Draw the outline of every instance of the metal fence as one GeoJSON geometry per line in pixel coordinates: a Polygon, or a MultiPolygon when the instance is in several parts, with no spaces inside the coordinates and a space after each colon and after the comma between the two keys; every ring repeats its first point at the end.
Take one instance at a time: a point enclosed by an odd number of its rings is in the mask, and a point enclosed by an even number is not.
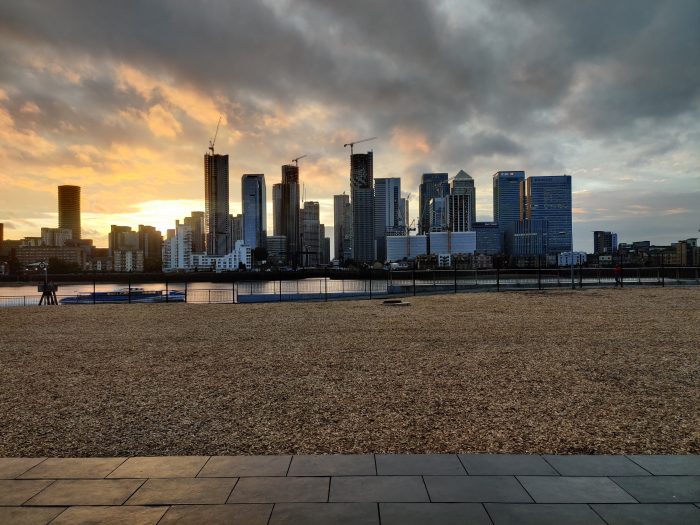
{"type": "MultiPolygon", "coordinates": [[[[181,283],[178,290],[182,295],[178,300],[172,299],[173,288],[166,287],[155,300],[141,300],[129,291],[111,301],[102,299],[98,301],[84,300],[90,295],[57,294],[58,299],[82,297],[82,304],[158,302],[183,302],[199,304],[232,304],[301,301],[322,301],[365,298],[365,299],[479,291],[511,291],[518,290],[571,289],[642,286],[683,286],[700,285],[700,269],[696,267],[653,267],[625,268],[617,284],[612,268],[578,268],[536,269],[445,270],[368,272],[355,279],[318,278],[294,280],[239,281],[219,284],[216,288],[198,288],[188,287],[188,283],[181,283]]],[[[0,296],[0,306],[31,306],[39,304],[40,295],[0,296]]]]}

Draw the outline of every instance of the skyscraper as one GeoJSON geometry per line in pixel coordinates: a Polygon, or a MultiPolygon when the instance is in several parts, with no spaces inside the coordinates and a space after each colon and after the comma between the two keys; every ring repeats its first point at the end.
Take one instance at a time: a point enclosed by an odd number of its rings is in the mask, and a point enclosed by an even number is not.
{"type": "Polygon", "coordinates": [[[418,226],[419,234],[424,234],[430,230],[430,200],[436,197],[445,197],[449,192],[448,173],[424,173],[421,178],[421,182],[419,186],[419,224],[418,226]]]}
{"type": "Polygon", "coordinates": [[[567,175],[558,176],[544,176],[528,177],[522,185],[521,191],[523,206],[522,219],[530,221],[547,221],[546,234],[546,252],[551,255],[572,250],[572,209],[571,176],[567,175]]]}
{"type": "Polygon", "coordinates": [[[81,239],[81,205],[80,198],[81,190],[80,186],[62,185],[58,187],[58,227],[72,230],[72,239],[76,241],[81,239]]]}
{"type": "Polygon", "coordinates": [[[302,218],[302,259],[304,267],[310,267],[318,265],[321,248],[320,225],[320,207],[318,202],[312,201],[306,201],[301,212],[302,218]]]}
{"type": "Polygon", "coordinates": [[[374,209],[373,164],[373,151],[363,154],[351,154],[350,178],[351,186],[351,198],[353,229],[353,238],[352,253],[353,259],[360,263],[371,264],[375,258],[374,209]]]}
{"type": "Polygon", "coordinates": [[[266,190],[264,174],[244,174],[241,179],[242,187],[243,215],[243,231],[244,243],[252,248],[261,247],[265,247],[266,225],[266,190]]]}
{"type": "Polygon", "coordinates": [[[206,250],[208,255],[226,255],[231,245],[229,238],[229,188],[228,155],[215,154],[213,151],[204,155],[205,179],[205,214],[206,250]]]}
{"type": "Polygon", "coordinates": [[[446,204],[445,211],[447,231],[458,232],[472,231],[472,226],[473,222],[472,216],[471,195],[467,193],[461,194],[451,194],[445,198],[446,204]]]}
{"type": "Polygon", "coordinates": [[[193,211],[190,216],[184,218],[184,224],[190,226],[192,233],[192,253],[202,253],[206,251],[205,219],[205,213],[201,211],[193,211]]]}
{"type": "Polygon", "coordinates": [[[386,234],[399,234],[401,212],[400,208],[401,196],[401,182],[400,178],[378,178],[374,180],[375,191],[374,198],[374,225],[376,245],[376,259],[382,262],[386,260],[386,234]]]}
{"type": "MultiPolygon", "coordinates": [[[[139,250],[143,252],[144,264],[149,270],[154,270],[161,267],[162,259],[162,250],[163,240],[161,232],[153,226],[143,225],[138,225],[139,250]]],[[[202,214],[202,222],[203,220],[203,212],[198,212],[202,214]]],[[[200,233],[201,236],[201,228],[200,233]]]]}
{"type": "Polygon", "coordinates": [[[515,222],[520,221],[521,197],[521,193],[520,183],[525,180],[525,175],[524,171],[499,171],[493,175],[493,206],[494,222],[499,223],[499,229],[503,232],[515,222]]]}
{"type": "Polygon", "coordinates": [[[295,267],[301,262],[299,258],[299,253],[301,249],[300,242],[300,202],[299,179],[299,168],[295,165],[283,165],[281,169],[282,173],[282,180],[281,209],[280,214],[281,228],[280,235],[286,236],[287,248],[286,250],[288,263],[295,267]]]}
{"type": "Polygon", "coordinates": [[[273,236],[280,236],[285,235],[282,230],[282,205],[283,185],[280,183],[275,183],[272,188],[273,221],[273,236]]]}
{"type": "Polygon", "coordinates": [[[346,216],[350,216],[348,209],[350,205],[349,195],[344,194],[338,195],[334,195],[334,258],[342,262],[344,260],[345,240],[348,226],[346,216]]]}
{"type": "Polygon", "coordinates": [[[463,170],[460,170],[451,182],[450,191],[451,195],[464,195],[468,196],[469,202],[469,206],[470,224],[476,221],[476,203],[475,186],[473,178],[463,170]]]}

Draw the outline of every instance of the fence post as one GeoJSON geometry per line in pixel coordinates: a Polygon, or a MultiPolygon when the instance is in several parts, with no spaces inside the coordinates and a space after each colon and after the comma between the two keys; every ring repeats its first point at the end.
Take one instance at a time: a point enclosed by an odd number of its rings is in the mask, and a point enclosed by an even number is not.
{"type": "Polygon", "coordinates": [[[23,306],[26,306],[26,296],[23,296],[23,306]]]}
{"type": "Polygon", "coordinates": [[[638,280],[638,284],[641,285],[641,277],[640,268],[637,268],[637,274],[638,280]]]}
{"type": "Polygon", "coordinates": [[[579,289],[582,289],[582,263],[579,263],[579,289]]]}
{"type": "Polygon", "coordinates": [[[369,298],[371,301],[372,297],[372,269],[370,266],[369,275],[369,298]]]}
{"type": "Polygon", "coordinates": [[[211,289],[209,289],[208,292],[208,304],[211,304],[211,289]]]}
{"type": "Polygon", "coordinates": [[[540,290],[542,289],[541,278],[541,256],[538,255],[538,274],[537,272],[538,280],[538,289],[540,290]]]}
{"type": "Polygon", "coordinates": [[[328,297],[327,292],[328,294],[327,287],[327,278],[324,278],[324,282],[325,296],[325,302],[327,302],[328,301],[328,297]]]}
{"type": "Polygon", "coordinates": [[[496,271],[497,289],[497,291],[500,291],[500,270],[499,266],[497,266],[496,271]]]}
{"type": "Polygon", "coordinates": [[[661,283],[662,287],[665,287],[665,271],[663,263],[663,261],[662,259],[661,266],[661,283]]]}
{"type": "Polygon", "coordinates": [[[679,269],[677,266],[676,271],[676,278],[677,284],[680,284],[680,280],[679,269]]]}
{"type": "Polygon", "coordinates": [[[232,281],[232,304],[235,304],[235,281],[232,281]]]}
{"type": "Polygon", "coordinates": [[[130,305],[131,301],[131,274],[129,271],[128,277],[129,275],[128,287],[129,285],[128,294],[128,302],[130,305]]]}
{"type": "Polygon", "coordinates": [[[282,302],[282,280],[280,275],[279,286],[279,302],[282,302]]]}
{"type": "Polygon", "coordinates": [[[413,267],[412,270],[413,289],[413,296],[416,296],[416,284],[415,271],[415,267],[413,267]]]}
{"type": "Polygon", "coordinates": [[[169,290],[167,278],[166,277],[165,282],[166,296],[165,301],[166,303],[169,302],[169,290]]]}
{"type": "Polygon", "coordinates": [[[454,267],[454,292],[456,295],[457,291],[457,265],[455,260],[454,267]]]}
{"type": "Polygon", "coordinates": [[[188,283],[189,282],[185,281],[185,301],[183,302],[187,303],[188,295],[188,283]]]}

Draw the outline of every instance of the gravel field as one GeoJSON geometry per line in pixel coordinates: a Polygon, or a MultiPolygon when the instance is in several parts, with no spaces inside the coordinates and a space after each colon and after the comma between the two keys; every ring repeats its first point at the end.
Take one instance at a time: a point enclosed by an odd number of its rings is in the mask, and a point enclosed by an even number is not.
{"type": "Polygon", "coordinates": [[[112,305],[11,308],[0,309],[0,456],[69,456],[406,452],[616,453],[700,453],[700,287],[680,289],[641,288],[616,290],[480,293],[411,298],[412,307],[388,308],[376,300],[299,304],[201,305],[112,305]]]}

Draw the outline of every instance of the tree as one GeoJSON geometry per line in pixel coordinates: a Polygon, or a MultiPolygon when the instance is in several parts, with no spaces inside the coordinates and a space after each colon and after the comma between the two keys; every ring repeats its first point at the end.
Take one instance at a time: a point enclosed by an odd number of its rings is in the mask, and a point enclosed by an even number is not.
{"type": "Polygon", "coordinates": [[[258,265],[263,261],[267,260],[268,256],[268,252],[266,248],[262,247],[256,247],[252,253],[254,265],[258,265]]]}

